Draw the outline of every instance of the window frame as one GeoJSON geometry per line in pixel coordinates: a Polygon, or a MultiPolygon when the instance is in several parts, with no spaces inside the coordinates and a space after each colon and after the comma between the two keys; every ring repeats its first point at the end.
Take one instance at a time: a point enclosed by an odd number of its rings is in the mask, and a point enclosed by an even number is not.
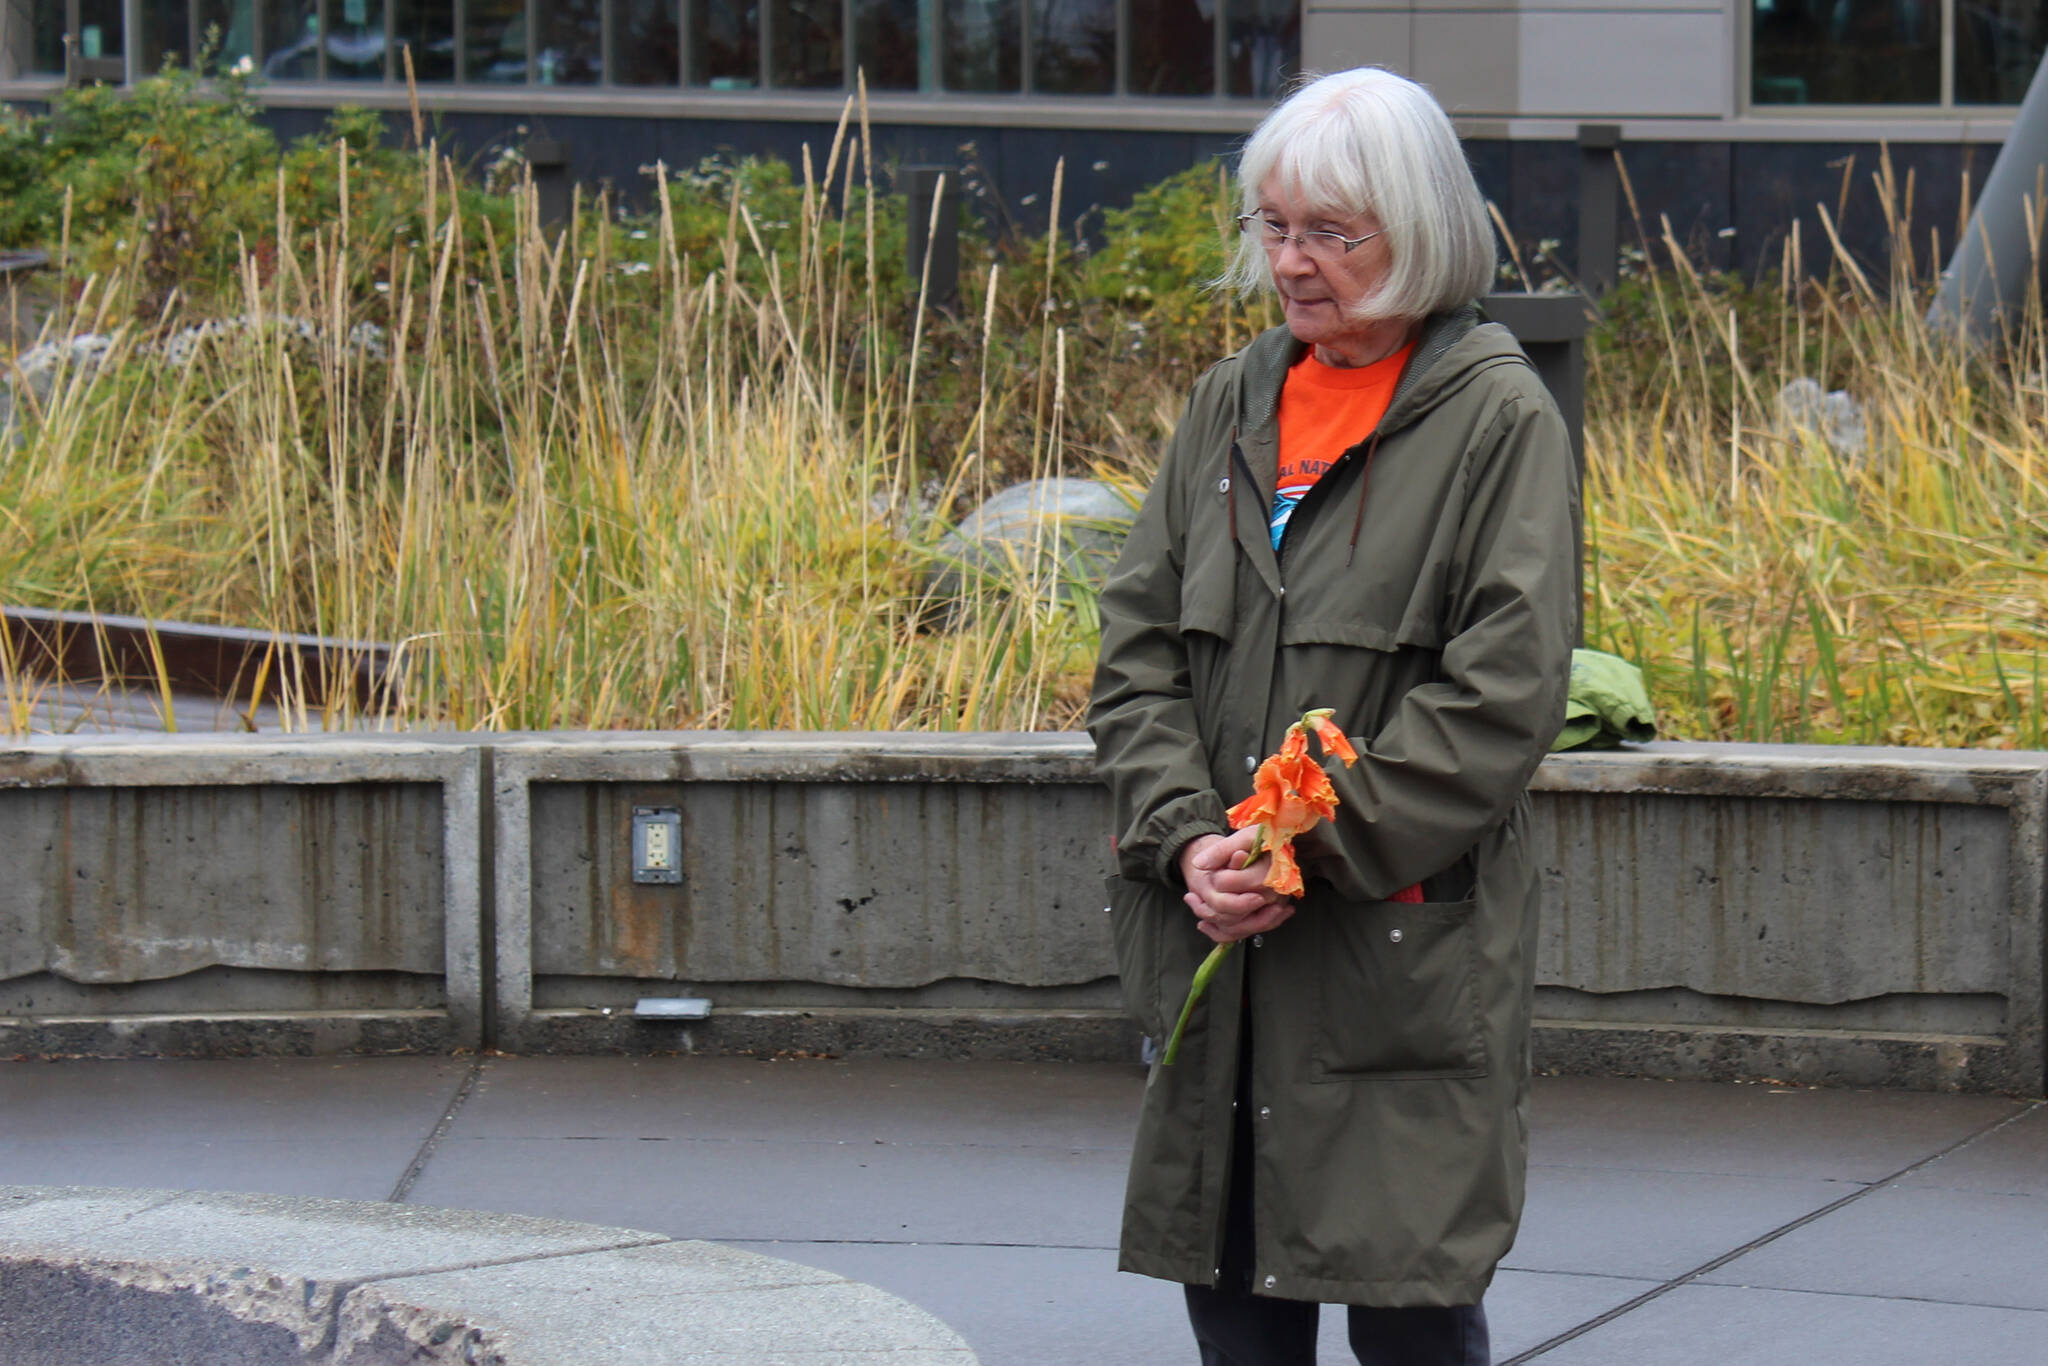
{"type": "Polygon", "coordinates": [[[1736,78],[1738,85],[1735,107],[1738,117],[1801,120],[1933,119],[1961,121],[2016,112],[2020,104],[1956,103],[1957,0],[1940,0],[1939,99],[1937,103],[1761,103],[1754,98],[1756,0],[1734,0],[1738,8],[1739,39],[1736,78]]]}
{"type": "MultiPolygon", "coordinates": [[[[1016,21],[1020,68],[1015,90],[981,91],[948,89],[943,83],[943,62],[923,50],[940,40],[944,0],[920,3],[920,71],[917,91],[870,92],[980,100],[1142,101],[1166,104],[1265,104],[1263,100],[1230,94],[1230,25],[1241,0],[1210,0],[1212,79],[1207,93],[1155,95],[1130,90],[1135,56],[1131,0],[1114,0],[1115,36],[1111,89],[1086,95],[1039,88],[1035,26],[1044,0],[1018,0],[1016,21]]],[[[526,73],[522,86],[472,79],[469,69],[471,0],[451,0],[453,77],[421,83],[423,89],[469,91],[522,89],[544,98],[557,89],[635,97],[656,91],[707,92],[710,87],[689,82],[694,52],[691,8],[698,0],[673,0],[678,27],[677,60],[667,85],[631,84],[616,80],[621,23],[615,9],[624,0],[600,0],[603,80],[587,85],[556,87],[538,85],[538,39],[545,0],[524,0],[526,73]]],[[[382,74],[358,79],[337,78],[329,69],[329,35],[341,0],[314,0],[319,28],[312,75],[300,78],[270,78],[269,84],[287,90],[329,85],[365,91],[403,86],[405,77],[397,25],[399,0],[381,0],[382,74]]],[[[754,20],[760,67],[752,95],[851,94],[856,90],[855,0],[839,0],[843,61],[841,80],[836,86],[799,87],[774,85],[773,0],[759,0],[754,20]]],[[[125,83],[132,84],[152,73],[140,69],[139,35],[145,0],[123,0],[125,83]]],[[[268,25],[276,8],[289,0],[251,0],[250,58],[259,73],[270,56],[268,25]]],[[[206,26],[203,0],[188,0],[183,60],[189,63],[201,48],[206,26]]],[[[1296,46],[1284,80],[1300,70],[1299,27],[1296,46]]]]}

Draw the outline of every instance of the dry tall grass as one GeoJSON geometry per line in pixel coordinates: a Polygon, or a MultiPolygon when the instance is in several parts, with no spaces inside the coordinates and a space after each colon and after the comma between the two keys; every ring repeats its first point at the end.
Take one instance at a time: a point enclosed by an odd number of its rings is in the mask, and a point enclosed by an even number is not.
{"type": "MultiPolygon", "coordinates": [[[[1033,556],[980,598],[965,629],[923,630],[919,590],[953,494],[993,483],[991,431],[1030,429],[1025,473],[1106,472],[1137,490],[1185,380],[1117,338],[1069,336],[1056,324],[1055,239],[1027,273],[989,267],[948,321],[916,308],[912,343],[884,345],[872,263],[865,137],[854,120],[811,168],[793,252],[770,252],[743,202],[710,258],[683,255],[664,217],[651,259],[621,262],[608,220],[563,237],[541,231],[528,194],[509,243],[464,228],[446,163],[421,153],[422,239],[370,257],[341,216],[302,254],[244,254],[236,310],[263,323],[217,331],[174,364],[161,341],[195,319],[181,302],[138,324],[132,274],[85,280],[46,331],[112,336],[98,364],[67,364],[13,451],[0,450],[0,599],[401,643],[400,689],[387,712],[364,718],[349,698],[308,696],[287,676],[248,679],[304,727],[373,723],[467,727],[1056,728],[1076,722],[1095,646],[1089,593],[1056,593],[1033,556]],[[1118,395],[1103,449],[1076,450],[1067,366],[1086,344],[1089,392],[1118,395]],[[933,414],[925,397],[939,368],[973,414],[933,414]],[[1005,329],[995,299],[1032,302],[1034,325],[1005,329]],[[959,336],[979,327],[980,356],[963,358],[959,336]]],[[[1890,276],[1874,280],[1836,243],[1788,242],[1777,280],[1748,285],[1702,274],[1663,227],[1660,259],[1610,299],[1588,380],[1588,641],[1643,664],[1667,734],[1704,738],[2041,747],[2048,452],[2048,330],[2037,294],[2011,349],[1986,357],[1930,333],[1921,316],[1939,250],[1908,241],[1912,188],[1876,170],[1895,230],[1890,276]],[[1856,396],[1869,440],[1847,452],[1785,418],[1777,395],[1800,376],[1856,396]],[[1814,283],[1801,250],[1828,264],[1814,283]]],[[[0,657],[0,729],[33,726],[46,685],[0,657]]],[[[1248,320],[1218,305],[1215,350],[1248,320]]]]}
{"type": "Polygon", "coordinates": [[[2037,289],[2009,349],[1995,357],[1931,332],[1923,317],[1941,255],[1939,235],[1916,246],[1908,236],[1913,186],[1899,183],[1886,160],[1873,171],[1892,237],[1890,276],[1872,279],[1843,247],[1824,207],[1823,282],[1811,282],[1797,231],[1785,242],[1777,281],[1733,290],[1695,269],[1665,223],[1652,229],[1670,265],[1642,274],[1638,332],[1596,353],[1588,401],[1589,641],[1642,663],[1668,733],[1704,738],[2040,748],[2043,741],[2042,651],[2048,647],[2048,380],[2048,334],[2037,289]],[[1784,385],[1803,376],[1852,394],[1865,413],[1868,445],[1844,450],[1791,419],[1778,399],[1784,385]]]}
{"type": "MultiPolygon", "coordinates": [[[[1043,558],[1029,556],[978,595],[969,630],[920,630],[922,580],[937,537],[931,481],[975,479],[973,450],[920,451],[917,359],[886,361],[872,280],[872,220],[844,209],[869,173],[859,127],[846,125],[806,189],[794,270],[786,274],[737,199],[719,260],[687,260],[663,216],[651,270],[621,269],[603,221],[585,258],[537,222],[535,197],[523,194],[515,241],[470,255],[446,163],[421,155],[427,234],[383,260],[362,260],[345,215],[320,231],[309,255],[241,259],[239,316],[310,321],[222,329],[174,364],[151,338],[178,334],[180,303],[150,327],[120,322],[133,300],[132,276],[89,280],[48,334],[105,331],[114,345],[96,365],[66,365],[20,448],[0,462],[0,582],[11,600],[400,642],[400,687],[387,716],[358,717],[349,698],[292,696],[290,678],[263,679],[301,725],[422,724],[468,728],[1043,728],[1073,723],[1095,635],[1088,596],[1059,595],[1043,558]],[[769,263],[765,289],[739,284],[749,252],[769,263]]],[[[1046,432],[1034,473],[1062,473],[1064,386],[1055,368],[1042,388],[1046,432]]],[[[40,685],[0,660],[0,725],[33,725],[40,685]]]]}

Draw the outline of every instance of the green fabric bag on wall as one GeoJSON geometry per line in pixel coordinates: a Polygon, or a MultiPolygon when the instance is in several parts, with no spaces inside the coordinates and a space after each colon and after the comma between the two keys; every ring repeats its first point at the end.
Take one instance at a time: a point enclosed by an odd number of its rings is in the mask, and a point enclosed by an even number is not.
{"type": "Polygon", "coordinates": [[[1625,741],[1642,743],[1656,738],[1655,716],[1638,667],[1619,657],[1599,651],[1576,649],[1573,653],[1565,725],[1551,746],[1552,751],[1611,748],[1625,741]]]}

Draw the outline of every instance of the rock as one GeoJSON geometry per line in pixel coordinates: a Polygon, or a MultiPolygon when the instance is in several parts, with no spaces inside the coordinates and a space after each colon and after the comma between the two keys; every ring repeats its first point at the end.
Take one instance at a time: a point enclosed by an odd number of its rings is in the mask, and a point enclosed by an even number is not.
{"type": "Polygon", "coordinates": [[[1861,456],[1869,452],[1868,426],[1860,404],[1846,391],[1823,391],[1818,382],[1801,376],[1786,384],[1779,393],[1778,402],[1781,429],[1794,433],[1807,432],[1817,435],[1836,453],[1847,456],[1861,456]]]}
{"type": "Polygon", "coordinates": [[[113,346],[113,338],[99,334],[87,333],[72,337],[65,341],[43,343],[20,354],[13,360],[11,377],[34,392],[38,405],[48,402],[60,370],[67,367],[90,369],[97,366],[113,346]]]}
{"type": "Polygon", "coordinates": [[[961,520],[939,543],[924,583],[925,600],[943,619],[954,620],[975,589],[1007,591],[1028,577],[1044,584],[1052,597],[1069,601],[1077,588],[1098,589],[1114,563],[1136,512],[1125,496],[1103,482],[1077,477],[1025,481],[1002,490],[961,520]]]}

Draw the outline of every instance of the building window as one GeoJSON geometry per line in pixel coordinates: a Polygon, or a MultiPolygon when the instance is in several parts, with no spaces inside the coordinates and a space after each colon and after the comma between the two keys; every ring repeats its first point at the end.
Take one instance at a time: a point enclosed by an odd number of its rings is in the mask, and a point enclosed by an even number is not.
{"type": "Polygon", "coordinates": [[[190,39],[190,9],[186,0],[161,0],[154,4],[143,6],[138,16],[140,23],[138,51],[139,71],[144,74],[151,74],[161,69],[166,55],[185,63],[190,39]]]}
{"type": "MultiPolygon", "coordinates": [[[[453,79],[456,68],[455,7],[451,0],[386,0],[393,6],[395,44],[409,53],[414,80],[425,83],[447,82],[453,79]]],[[[405,63],[394,49],[393,78],[404,80],[405,63]]]]}
{"type": "Polygon", "coordinates": [[[935,76],[919,34],[924,31],[925,16],[933,12],[930,0],[853,0],[854,56],[870,91],[913,91],[934,86],[935,76]]]}
{"type": "Polygon", "coordinates": [[[1299,45],[1301,7],[1297,0],[1239,0],[1227,7],[1227,92],[1234,96],[1276,99],[1283,80],[1294,72],[1299,45]]]}
{"type": "Polygon", "coordinates": [[[334,0],[330,4],[324,50],[327,80],[380,80],[384,78],[386,49],[385,0],[334,0]]]}
{"type": "Polygon", "coordinates": [[[943,84],[945,89],[981,93],[1011,93],[1021,90],[1021,39],[1020,12],[1015,0],[947,0],[940,8],[943,37],[943,84]]]}
{"type": "MultiPolygon", "coordinates": [[[[30,0],[28,52],[19,64],[23,70],[31,74],[62,76],[65,70],[63,39],[65,28],[65,0],[30,0]]],[[[10,33],[18,33],[13,19],[8,22],[10,33]]]]}
{"type": "Polygon", "coordinates": [[[253,65],[256,48],[256,18],[253,0],[199,0],[196,10],[197,25],[192,60],[198,61],[202,54],[207,55],[221,68],[233,68],[246,59],[253,65]]]}
{"type": "Polygon", "coordinates": [[[483,84],[525,83],[528,74],[527,11],[525,0],[464,0],[459,9],[460,65],[469,82],[483,84]]]}
{"type": "Polygon", "coordinates": [[[841,89],[846,78],[843,0],[768,0],[768,18],[773,58],[770,84],[781,89],[841,89]]]}
{"type": "Polygon", "coordinates": [[[720,90],[753,89],[760,81],[760,50],[758,42],[759,7],[748,0],[686,0],[690,21],[692,66],[689,84],[720,90]]]}
{"type": "Polygon", "coordinates": [[[534,79],[541,85],[594,85],[604,81],[603,50],[603,11],[600,0],[556,0],[538,8],[540,39],[534,59],[534,79]]]}
{"type": "Polygon", "coordinates": [[[1037,6],[1034,38],[1034,89],[1041,92],[1076,94],[1112,94],[1116,88],[1118,41],[1118,0],[1042,0],[1037,6]]]}
{"type": "Polygon", "coordinates": [[[674,86],[680,75],[680,45],[677,0],[619,0],[614,13],[613,48],[613,80],[619,84],[638,86],[674,86]]]}
{"type": "Polygon", "coordinates": [[[261,27],[265,57],[260,66],[263,76],[273,80],[313,80],[319,78],[319,7],[316,0],[271,0],[262,6],[263,20],[261,27]]]}
{"type": "Polygon", "coordinates": [[[1129,93],[1155,95],[1195,95],[1211,93],[1215,84],[1215,0],[1128,0],[1131,57],[1128,84],[1129,93]]]}
{"type": "Polygon", "coordinates": [[[1751,103],[1758,105],[1814,105],[1951,106],[2019,103],[2048,41],[2048,0],[1751,0],[1751,103]],[[1953,53],[1951,70],[1944,71],[1943,50],[1953,53]]]}
{"type": "Polygon", "coordinates": [[[1954,95],[1956,104],[1973,105],[1990,104],[2016,105],[2022,100],[2048,42],[2048,5],[2039,0],[1955,0],[1954,11],[1956,57],[1954,95]]]}
{"type": "MultiPolygon", "coordinates": [[[[154,71],[167,56],[188,64],[205,52],[222,68],[247,60],[266,81],[399,83],[410,73],[422,84],[660,87],[691,86],[716,90],[849,90],[860,72],[874,91],[1271,98],[1299,64],[1299,0],[152,0],[135,8],[143,22],[135,55],[142,71],[154,71]]],[[[110,58],[121,56],[124,0],[0,0],[25,7],[29,30],[21,64],[36,73],[62,74],[67,22],[79,26],[81,51],[110,58]]],[[[2005,41],[1987,29],[1986,44],[2005,41]]]]}

